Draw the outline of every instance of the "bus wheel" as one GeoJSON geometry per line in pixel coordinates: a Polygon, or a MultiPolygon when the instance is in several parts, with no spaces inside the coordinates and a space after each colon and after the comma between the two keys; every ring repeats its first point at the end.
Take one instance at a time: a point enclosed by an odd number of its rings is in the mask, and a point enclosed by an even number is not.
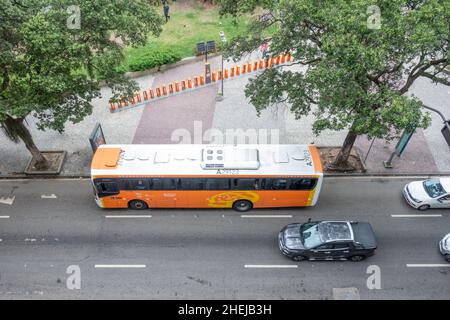
{"type": "Polygon", "coordinates": [[[138,210],[143,210],[148,208],[148,206],[146,202],[139,200],[134,200],[129,202],[129,206],[131,209],[138,210]]]}
{"type": "Polygon", "coordinates": [[[237,200],[233,205],[233,209],[240,212],[245,212],[250,210],[253,208],[253,204],[250,201],[246,200],[237,200]]]}

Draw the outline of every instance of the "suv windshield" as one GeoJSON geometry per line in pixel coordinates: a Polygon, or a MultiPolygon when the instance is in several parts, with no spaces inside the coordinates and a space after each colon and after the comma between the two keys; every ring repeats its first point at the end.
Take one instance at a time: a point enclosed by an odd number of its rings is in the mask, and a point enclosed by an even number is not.
{"type": "Polygon", "coordinates": [[[300,230],[301,234],[301,239],[304,246],[307,249],[313,248],[323,243],[322,239],[321,238],[319,228],[319,224],[317,223],[309,223],[302,225],[300,230]]]}
{"type": "Polygon", "coordinates": [[[446,192],[446,191],[442,186],[439,180],[437,179],[433,179],[435,180],[427,180],[423,182],[424,189],[425,189],[427,193],[431,198],[435,198],[440,196],[447,193],[446,192]]]}

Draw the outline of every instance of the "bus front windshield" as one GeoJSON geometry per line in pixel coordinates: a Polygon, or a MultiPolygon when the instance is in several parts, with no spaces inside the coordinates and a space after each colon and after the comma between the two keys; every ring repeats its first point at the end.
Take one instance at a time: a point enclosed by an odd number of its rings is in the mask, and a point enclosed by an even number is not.
{"type": "Polygon", "coordinates": [[[323,241],[320,235],[319,226],[318,222],[313,224],[307,224],[301,227],[301,239],[304,246],[307,249],[313,248],[318,246],[323,243],[323,241]]]}
{"type": "Polygon", "coordinates": [[[440,196],[446,194],[446,190],[443,187],[438,179],[435,179],[431,180],[427,180],[423,182],[424,187],[426,191],[431,198],[435,198],[440,196]]]}

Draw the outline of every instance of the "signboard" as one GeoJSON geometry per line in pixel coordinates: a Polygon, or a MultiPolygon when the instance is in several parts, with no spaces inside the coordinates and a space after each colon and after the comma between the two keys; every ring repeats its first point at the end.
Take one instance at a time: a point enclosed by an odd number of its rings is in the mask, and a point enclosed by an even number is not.
{"type": "Polygon", "coordinates": [[[397,155],[397,156],[401,156],[401,155],[404,151],[413,134],[414,134],[415,128],[414,129],[406,130],[403,133],[401,137],[396,146],[395,151],[397,155]]]}
{"type": "Polygon", "coordinates": [[[206,62],[205,65],[205,83],[208,84],[212,82],[211,77],[211,70],[210,63],[206,62]]]}
{"type": "Polygon", "coordinates": [[[210,40],[212,41],[208,41],[207,44],[207,51],[210,52],[215,52],[216,49],[215,42],[214,40],[210,40]]]}
{"type": "Polygon", "coordinates": [[[89,138],[90,143],[93,151],[95,153],[98,147],[103,144],[106,144],[105,138],[100,123],[97,123],[89,138]]]}
{"type": "Polygon", "coordinates": [[[198,56],[199,55],[201,55],[206,53],[206,47],[205,42],[200,42],[202,43],[197,43],[197,48],[196,48],[198,56]]]}
{"type": "Polygon", "coordinates": [[[450,122],[447,121],[445,126],[441,129],[441,131],[448,145],[450,146],[450,122]]]}

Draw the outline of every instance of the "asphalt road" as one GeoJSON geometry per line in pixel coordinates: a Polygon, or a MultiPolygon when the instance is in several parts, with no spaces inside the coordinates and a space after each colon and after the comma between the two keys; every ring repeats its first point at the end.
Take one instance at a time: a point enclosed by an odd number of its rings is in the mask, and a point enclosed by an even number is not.
{"type": "Polygon", "coordinates": [[[261,218],[245,218],[231,210],[150,210],[143,212],[127,210],[104,210],[97,207],[93,199],[91,187],[88,180],[50,180],[0,181],[0,299],[102,299],[107,298],[130,299],[334,299],[333,289],[354,288],[349,298],[374,299],[450,299],[450,271],[437,249],[438,241],[450,231],[450,210],[436,210],[423,214],[409,207],[401,197],[401,187],[412,179],[398,178],[326,178],[317,207],[273,210],[253,210],[248,215],[280,215],[293,217],[261,218]],[[375,230],[379,246],[376,255],[362,262],[294,262],[281,255],[277,246],[277,233],[285,225],[292,222],[305,221],[310,217],[316,219],[352,220],[369,221],[375,230]],[[68,277],[67,268],[72,265],[79,266],[81,274],[81,289],[69,290],[66,284],[68,277]],[[367,267],[377,265],[381,272],[381,289],[367,289],[367,267]],[[137,215],[152,216],[144,218],[106,218],[107,215],[137,215]],[[408,264],[431,264],[427,267],[407,267],[408,264]],[[406,214],[420,215],[420,217],[391,217],[406,214]]]}

